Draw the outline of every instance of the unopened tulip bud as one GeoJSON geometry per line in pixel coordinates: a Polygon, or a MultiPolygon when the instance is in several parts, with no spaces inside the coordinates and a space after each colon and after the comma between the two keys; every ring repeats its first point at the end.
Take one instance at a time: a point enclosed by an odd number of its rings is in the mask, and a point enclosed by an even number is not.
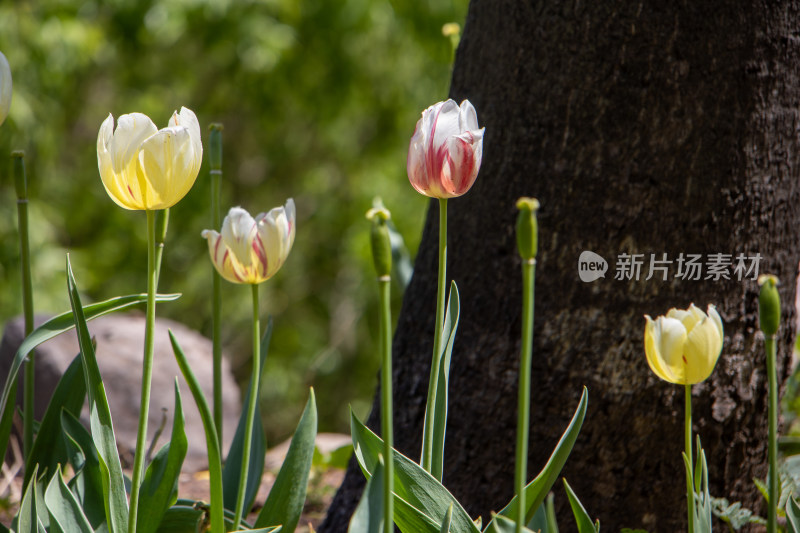
{"type": "Polygon", "coordinates": [[[10,107],[12,96],[12,78],[9,64],[5,56],[0,51],[0,125],[3,123],[8,114],[10,107]]]}
{"type": "Polygon", "coordinates": [[[779,282],[777,277],[773,275],[761,275],[758,279],[758,283],[761,287],[759,298],[759,320],[760,328],[767,337],[771,337],[775,335],[779,328],[781,315],[779,294],[777,288],[779,282]]]}
{"type": "Polygon", "coordinates": [[[390,212],[384,208],[372,208],[367,213],[367,218],[372,221],[371,240],[373,260],[376,272],[379,278],[387,278],[391,275],[392,257],[391,240],[386,222],[390,219],[390,212]]]}
{"type": "Polygon", "coordinates": [[[222,135],[223,125],[219,123],[212,123],[209,128],[210,129],[209,144],[209,162],[211,171],[220,171],[222,168],[222,135]]]}
{"type": "Polygon", "coordinates": [[[24,151],[13,151],[12,156],[13,173],[15,184],[16,192],[18,200],[27,200],[27,182],[24,161],[24,151]]]}
{"type": "Polygon", "coordinates": [[[523,260],[527,261],[531,261],[535,259],[537,253],[538,239],[538,228],[536,214],[540,204],[535,198],[523,197],[518,200],[516,205],[519,211],[516,227],[516,232],[518,248],[520,254],[523,260]]]}

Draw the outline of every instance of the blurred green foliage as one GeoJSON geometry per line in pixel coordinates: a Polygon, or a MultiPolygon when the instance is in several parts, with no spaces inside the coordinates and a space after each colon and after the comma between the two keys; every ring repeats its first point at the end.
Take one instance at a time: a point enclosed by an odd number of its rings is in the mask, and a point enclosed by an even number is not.
{"type": "MultiPolygon", "coordinates": [[[[88,301],[145,290],[146,244],[144,213],[121,210],[105,195],[96,166],[96,135],[105,116],[141,111],[163,128],[172,112],[184,105],[197,112],[206,141],[210,122],[224,123],[223,206],[241,205],[256,214],[295,198],[298,212],[296,245],[282,271],[262,287],[262,316],[275,315],[275,330],[266,369],[262,409],[271,443],[291,433],[312,384],[320,401],[320,431],[348,431],[348,403],[363,417],[369,409],[376,381],[376,292],[369,254],[369,223],[363,218],[375,195],[381,195],[413,253],[416,247],[428,202],[408,185],[405,168],[408,141],[422,109],[446,97],[453,53],[450,38],[442,35],[442,24],[464,20],[468,0],[107,0],[44,0],[0,3],[0,49],[12,65],[14,97],[9,118],[0,129],[0,283],[0,323],[21,312],[14,192],[6,162],[12,149],[25,149],[29,180],[36,312],[59,312],[68,308],[64,270],[64,252],[70,252],[77,280],[88,301]]],[[[189,196],[172,209],[159,291],[184,293],[179,301],[159,306],[158,313],[210,334],[210,262],[200,232],[210,226],[208,165],[206,161],[189,196]]],[[[249,289],[225,283],[223,295],[223,343],[241,381],[247,380],[249,289]]],[[[397,314],[401,293],[396,289],[394,303],[397,314]]]]}

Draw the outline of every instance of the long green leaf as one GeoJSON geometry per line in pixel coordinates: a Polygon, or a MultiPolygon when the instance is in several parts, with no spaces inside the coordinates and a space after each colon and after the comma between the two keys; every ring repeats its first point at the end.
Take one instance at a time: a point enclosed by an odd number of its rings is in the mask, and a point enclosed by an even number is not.
{"type": "Polygon", "coordinates": [[[593,521],[564,477],[563,481],[574,517],[575,517],[578,533],[599,533],[599,519],[596,525],[593,521]]]}
{"type": "Polygon", "coordinates": [[[309,475],[314,452],[318,421],[317,411],[313,387],[309,393],[309,399],[293,436],[288,452],[274,483],[254,525],[256,527],[262,527],[282,525],[281,531],[285,533],[293,533],[296,527],[301,515],[306,496],[309,475]]]}
{"type": "Polygon", "coordinates": [[[188,442],[184,428],[185,421],[182,406],[180,392],[176,378],[174,386],[174,412],[171,437],[169,443],[164,445],[159,451],[148,466],[140,490],[140,497],[137,524],[137,531],[144,533],[152,533],[156,532],[164,514],[177,499],[178,489],[178,480],[183,462],[188,448],[188,442]]]}
{"type": "Polygon", "coordinates": [[[105,498],[106,518],[110,533],[126,533],[128,509],[124,480],[117,449],[111,417],[104,386],[87,326],[86,321],[69,259],[67,255],[67,273],[69,294],[77,330],[89,400],[91,433],[100,461],[105,498]]]}
{"type": "Polygon", "coordinates": [[[223,503],[223,495],[221,457],[218,438],[212,413],[209,407],[202,390],[179,344],[171,331],[168,331],[176,360],[193,397],[201,418],[206,438],[209,466],[210,490],[211,507],[210,512],[211,530],[215,532],[224,530],[225,513],[223,503]]]}
{"type": "MultiPolygon", "coordinates": [[[[236,430],[222,472],[224,501],[225,508],[231,510],[235,508],[241,472],[242,458],[244,447],[244,438],[247,415],[247,409],[242,409],[236,430]]],[[[249,461],[247,481],[243,505],[244,509],[251,509],[261,481],[265,463],[266,441],[260,409],[260,402],[256,402],[256,408],[253,423],[251,450],[249,461]]],[[[261,354],[261,373],[263,373],[264,365],[267,358],[273,325],[271,316],[268,320],[260,345],[261,354]]],[[[252,386],[248,386],[246,395],[242,405],[248,406],[252,386]]],[[[259,383],[261,387],[265,380],[260,378],[259,383]]]]}
{"type": "Polygon", "coordinates": [[[382,456],[381,456],[370,480],[368,481],[361,498],[353,515],[350,521],[348,529],[348,533],[383,533],[385,530],[383,520],[383,479],[385,475],[385,469],[382,456]]]}
{"type": "Polygon", "coordinates": [[[453,507],[452,504],[449,508],[447,513],[443,521],[440,529],[440,533],[450,533],[450,529],[452,518],[453,507]]]}
{"type": "Polygon", "coordinates": [[[437,479],[442,479],[443,471],[446,426],[448,407],[448,393],[451,356],[460,314],[460,302],[458,289],[454,280],[451,287],[443,325],[442,344],[440,348],[438,382],[435,401],[433,433],[432,474],[437,479]]]}
{"type": "Polygon", "coordinates": [[[61,424],[70,448],[74,449],[70,462],[77,472],[69,482],[70,488],[76,495],[92,527],[96,529],[106,521],[102,475],[102,471],[98,454],[90,433],[82,424],[76,416],[67,411],[62,411],[61,424]]]}
{"type": "MultiPolygon", "coordinates": [[[[15,354],[0,400],[0,408],[5,412],[11,386],[15,383],[18,372],[27,355],[39,345],[52,338],[75,327],[73,312],[69,311],[51,318],[33,331],[29,336],[25,338],[15,354]]],[[[105,301],[87,305],[81,309],[86,322],[112,312],[123,310],[142,303],[146,303],[147,294],[137,294],[113,298],[105,301]]],[[[156,296],[156,301],[162,302],[175,300],[181,296],[180,294],[162,294],[156,296]]]]}
{"type": "MultiPolygon", "coordinates": [[[[454,533],[480,532],[465,510],[445,487],[419,465],[396,450],[393,455],[394,459],[395,475],[394,484],[395,502],[398,502],[398,497],[430,520],[431,532],[437,533],[451,505],[453,506],[451,529],[454,533]]],[[[351,411],[351,430],[355,454],[365,475],[369,479],[377,463],[378,456],[383,452],[383,440],[366,427],[351,411]]],[[[401,503],[396,503],[395,512],[395,523],[405,532],[416,533],[421,530],[414,530],[408,521],[421,519],[401,503]]]]}
{"type": "Polygon", "coordinates": [[[62,376],[58,383],[39,427],[36,438],[26,463],[24,485],[28,483],[35,464],[39,464],[39,471],[46,472],[49,478],[56,470],[57,464],[65,464],[68,460],[66,445],[64,441],[61,423],[62,409],[79,417],[86,395],[86,388],[84,383],[81,358],[77,355],[62,376]]]}
{"type": "MultiPolygon", "coordinates": [[[[588,390],[584,387],[580,401],[571,421],[555,448],[544,468],[525,488],[526,518],[528,522],[532,519],[533,515],[542,503],[558,477],[570,453],[580,431],[586,412],[588,401],[588,390]]],[[[503,510],[498,514],[507,517],[515,517],[517,512],[517,500],[516,495],[503,510]]]]}
{"type": "MultiPolygon", "coordinates": [[[[516,522],[508,517],[501,515],[494,515],[492,520],[485,530],[485,533],[515,533],[516,529],[516,522]]],[[[526,527],[522,528],[523,533],[535,533],[526,527]]]]}
{"type": "Polygon", "coordinates": [[[786,514],[788,530],[789,533],[800,533],[800,509],[794,497],[789,497],[786,504],[786,514]]]}
{"type": "Polygon", "coordinates": [[[202,509],[189,505],[176,505],[169,508],[164,514],[158,529],[157,533],[195,533],[200,530],[206,513],[202,509]]]}
{"type": "MultiPolygon", "coordinates": [[[[29,483],[23,496],[19,511],[15,519],[15,523],[12,523],[12,529],[20,533],[45,533],[45,529],[38,517],[37,511],[36,498],[36,488],[37,483],[29,483]]],[[[35,469],[31,479],[37,480],[37,473],[35,469]]]]}
{"type": "Polygon", "coordinates": [[[70,533],[93,533],[93,528],[84,514],[81,508],[80,503],[64,482],[60,469],[58,466],[47,488],[45,495],[45,502],[52,519],[57,522],[61,530],[70,533]]]}

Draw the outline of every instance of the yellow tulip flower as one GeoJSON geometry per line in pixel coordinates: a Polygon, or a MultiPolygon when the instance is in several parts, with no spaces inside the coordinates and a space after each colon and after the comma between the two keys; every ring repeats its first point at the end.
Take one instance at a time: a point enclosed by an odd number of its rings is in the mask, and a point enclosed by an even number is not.
{"type": "Polygon", "coordinates": [[[152,210],[165,209],[174,205],[186,195],[196,180],[202,161],[202,147],[199,123],[194,113],[183,106],[179,112],[174,112],[168,127],[158,130],[150,118],[140,112],[120,116],[115,129],[111,113],[102,124],[98,136],[97,145],[98,165],[103,185],[113,201],[125,209],[136,210],[152,210]]]}
{"type": "Polygon", "coordinates": [[[221,233],[213,230],[204,230],[201,234],[208,242],[210,256],[219,274],[227,280],[235,283],[258,284],[272,277],[283,265],[292,247],[295,235],[295,205],[292,199],[288,199],[285,206],[274,208],[267,213],[261,213],[254,218],[244,209],[237,207],[231,208],[223,221],[221,233]]]}
{"type": "Polygon", "coordinates": [[[721,352],[723,341],[723,328],[721,319],[714,306],[709,304],[706,314],[692,303],[687,310],[670,309],[666,316],[660,316],[655,320],[646,315],[646,324],[644,337],[646,357],[651,370],[661,379],[676,384],[689,385],[701,382],[708,378],[713,370],[721,352]]]}

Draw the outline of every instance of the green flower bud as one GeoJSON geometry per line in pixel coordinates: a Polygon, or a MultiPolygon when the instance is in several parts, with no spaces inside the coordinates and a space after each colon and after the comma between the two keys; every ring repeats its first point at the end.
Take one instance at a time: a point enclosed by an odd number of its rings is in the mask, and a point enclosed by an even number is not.
{"type": "Polygon", "coordinates": [[[218,171],[222,169],[222,133],[223,127],[221,123],[212,123],[209,127],[210,131],[209,144],[209,163],[212,171],[218,171]]]}
{"type": "Polygon", "coordinates": [[[379,278],[389,277],[391,273],[392,259],[392,250],[389,232],[386,221],[390,219],[390,212],[384,208],[372,208],[367,212],[366,217],[372,221],[371,237],[371,241],[373,260],[376,272],[379,278]]]}
{"type": "Polygon", "coordinates": [[[13,173],[17,197],[20,200],[27,200],[27,184],[25,167],[24,162],[24,151],[13,151],[12,156],[13,173]]]}
{"type": "Polygon", "coordinates": [[[775,275],[760,275],[757,282],[761,287],[759,298],[759,318],[760,328],[765,335],[769,337],[774,336],[777,332],[779,328],[781,316],[779,293],[776,286],[780,283],[775,275]]]}
{"type": "Polygon", "coordinates": [[[539,207],[539,202],[535,198],[523,197],[518,200],[516,205],[519,211],[516,227],[516,234],[519,253],[523,260],[530,261],[535,259],[537,252],[538,228],[536,216],[536,212],[539,207]]]}

